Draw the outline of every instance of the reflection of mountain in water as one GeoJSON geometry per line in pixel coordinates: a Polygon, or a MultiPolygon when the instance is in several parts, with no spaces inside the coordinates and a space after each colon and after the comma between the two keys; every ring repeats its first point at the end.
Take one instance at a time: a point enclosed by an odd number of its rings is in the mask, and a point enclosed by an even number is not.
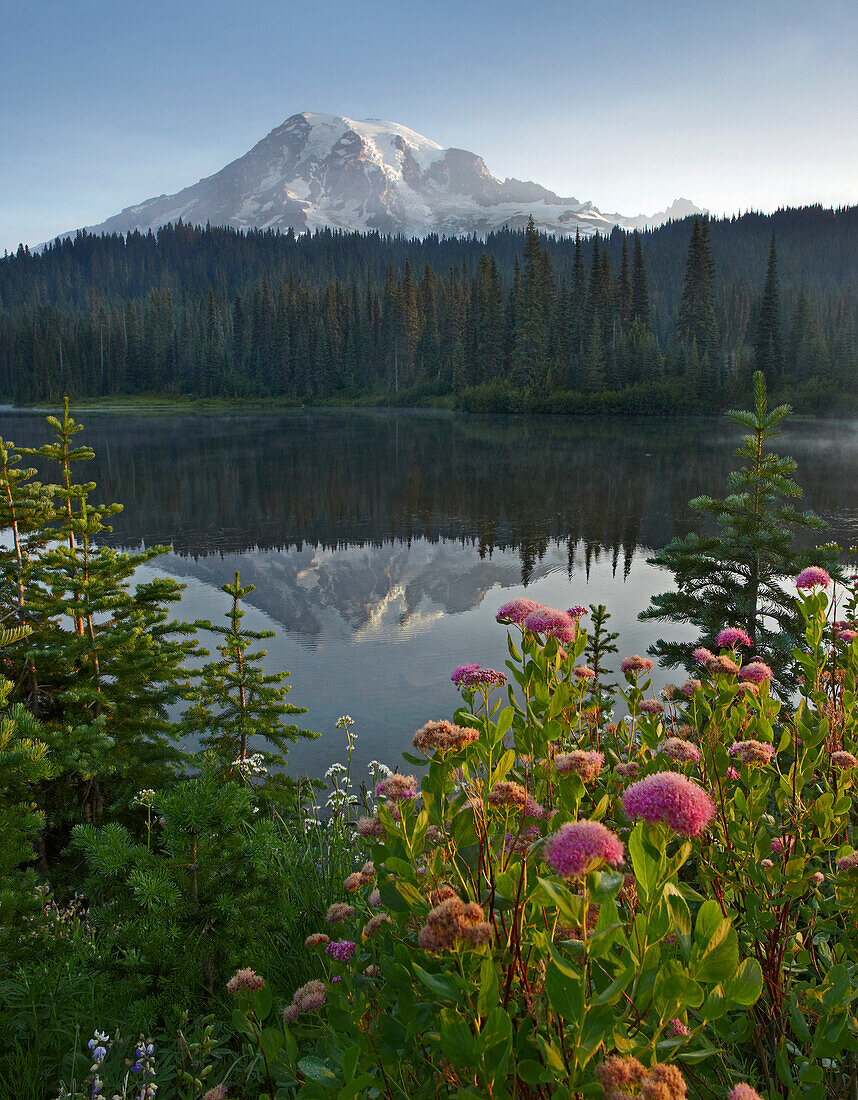
{"type": "MultiPolygon", "coordinates": [[[[217,587],[238,569],[243,583],[253,583],[257,588],[247,599],[291,632],[309,641],[341,639],[360,641],[376,637],[409,636],[425,631],[442,615],[459,613],[477,607],[491,587],[514,588],[520,584],[520,567],[511,553],[500,553],[493,559],[479,557],[471,548],[445,540],[434,543],[421,539],[409,545],[401,542],[339,550],[309,549],[282,551],[268,550],[194,558],[172,554],[160,560],[160,567],[175,577],[192,577],[217,587]]],[[[534,570],[533,581],[548,573],[552,567],[547,559],[534,570]]]]}
{"type": "MultiPolygon", "coordinates": [[[[176,554],[195,558],[292,548],[296,555],[257,554],[258,567],[292,604],[287,612],[312,635],[319,606],[336,607],[346,623],[363,623],[367,607],[397,591],[399,614],[413,616],[423,599],[444,607],[471,606],[481,588],[494,582],[492,570],[445,575],[444,554],[420,564],[420,556],[404,551],[417,539],[473,544],[485,560],[496,550],[517,550],[526,584],[552,544],[586,562],[595,551],[606,550],[617,569],[627,570],[636,548],[657,548],[696,522],[686,502],[701,492],[722,493],[738,437],[720,420],[457,417],[449,414],[369,410],[289,410],[228,416],[142,416],[81,414],[88,431],[78,437],[96,449],[96,461],[82,474],[98,482],[100,498],[125,503],[112,537],[117,544],[170,543],[176,554]],[[325,554],[345,547],[385,548],[383,555],[325,554]]],[[[858,447],[854,422],[794,422],[778,449],[796,456],[807,503],[833,521],[829,536],[847,544],[853,540],[858,447]]],[[[15,413],[2,416],[0,434],[31,446],[47,438],[41,416],[15,413]]],[[[224,577],[224,562],[212,562],[212,576],[224,577]]]]}

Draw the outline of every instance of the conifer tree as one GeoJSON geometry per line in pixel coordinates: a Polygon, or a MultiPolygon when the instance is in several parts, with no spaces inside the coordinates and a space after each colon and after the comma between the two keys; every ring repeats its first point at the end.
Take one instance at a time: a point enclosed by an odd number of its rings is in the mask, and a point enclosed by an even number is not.
{"type": "Polygon", "coordinates": [[[641,321],[647,328],[650,324],[650,306],[647,279],[644,263],[640,234],[635,230],[634,242],[631,299],[631,315],[632,319],[641,321]]]}
{"type": "MultiPolygon", "coordinates": [[[[256,759],[264,769],[284,765],[289,746],[300,737],[315,738],[317,734],[283,722],[284,718],[305,713],[306,709],[287,702],[286,696],[292,688],[283,685],[289,672],[265,673],[261,663],[267,650],[251,648],[254,643],[274,636],[274,631],[252,631],[241,625],[245,614],[240,602],[255,589],[253,585],[242,586],[237,571],[233,583],[223,585],[222,590],[232,601],[226,615],[228,626],[213,625],[208,619],[197,622],[196,627],[223,639],[216,647],[220,658],[205,664],[195,675],[198,682],[188,695],[192,704],[182,717],[184,731],[199,739],[201,748],[209,752],[227,773],[248,778],[257,770],[256,759]]],[[[279,786],[290,786],[281,780],[279,786]]]]}
{"type": "Polygon", "coordinates": [[[769,382],[778,379],[783,369],[783,348],[781,324],[779,279],[777,269],[777,256],[774,232],[771,238],[764,289],[758,316],[754,343],[756,368],[761,371],[769,382]]]}
{"type": "Polygon", "coordinates": [[[714,646],[717,633],[725,626],[741,627],[754,639],[756,653],[771,664],[780,686],[790,689],[791,652],[804,630],[793,592],[783,590],[782,578],[794,576],[810,563],[836,570],[836,548],[827,547],[798,551],[793,544],[797,532],[821,530],[825,524],[811,512],[799,512],[793,502],[802,494],[792,476],[797,465],[793,459],[780,456],[768,449],[768,443],[779,435],[781,425],[791,410],[787,404],[769,410],[764,375],[759,371],[754,374],[754,410],[727,412],[727,419],[749,431],[735,455],[745,463],[729,474],[726,498],[702,496],[690,501],[690,508],[719,527],[719,533],[695,533],[675,538],[647,562],[672,571],[677,590],[654,596],[650,607],[639,616],[643,620],[655,620],[692,625],[700,631],[698,640],[686,643],[660,640],[649,650],[667,665],[693,667],[691,652],[698,645],[714,646]]]}
{"type": "Polygon", "coordinates": [[[6,517],[15,516],[18,534],[2,552],[3,601],[29,629],[29,634],[11,647],[9,657],[17,673],[12,699],[23,703],[42,720],[42,736],[55,753],[56,775],[38,797],[48,823],[42,850],[43,867],[62,843],[66,823],[83,811],[92,819],[107,811],[122,812],[132,792],[165,781],[178,754],[173,745],[169,708],[184,691],[184,660],[195,650],[190,628],[168,620],[168,606],[178,599],[182,587],[164,578],[133,584],[135,570],[165,551],[155,546],[129,555],[99,543],[99,535],[110,529],[104,521],[119,508],[91,504],[92,483],[75,483],[72,465],[93,458],[92,450],[73,443],[81,427],[70,417],[67,400],[61,417],[48,417],[55,439],[40,448],[19,451],[58,465],[59,484],[46,487],[18,475],[14,461],[0,462],[0,496],[6,517]]]}
{"type": "Polygon", "coordinates": [[[718,331],[714,300],[714,284],[715,272],[708,235],[708,218],[695,217],[687,257],[685,281],[677,326],[677,332],[680,339],[688,349],[695,343],[701,360],[713,363],[718,344],[718,331]]]}
{"type": "Polygon", "coordinates": [[[626,239],[624,235],[622,243],[621,266],[617,289],[617,302],[620,319],[625,327],[631,316],[632,306],[632,286],[629,275],[629,266],[626,239]]]}

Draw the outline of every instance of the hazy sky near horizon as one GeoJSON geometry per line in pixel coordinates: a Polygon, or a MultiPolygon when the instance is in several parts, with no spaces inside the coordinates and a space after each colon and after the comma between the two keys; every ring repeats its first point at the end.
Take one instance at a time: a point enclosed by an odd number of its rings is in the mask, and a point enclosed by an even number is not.
{"type": "Polygon", "coordinates": [[[0,70],[0,251],[100,221],[131,204],[190,185],[241,155],[285,118],[303,109],[399,121],[442,144],[474,150],[496,176],[529,179],[614,213],[653,213],[681,195],[717,213],[817,202],[827,205],[858,204],[858,6],[851,0],[824,0],[814,6],[789,0],[600,0],[535,0],[528,5],[502,0],[202,0],[0,0],[3,52],[0,70]]]}

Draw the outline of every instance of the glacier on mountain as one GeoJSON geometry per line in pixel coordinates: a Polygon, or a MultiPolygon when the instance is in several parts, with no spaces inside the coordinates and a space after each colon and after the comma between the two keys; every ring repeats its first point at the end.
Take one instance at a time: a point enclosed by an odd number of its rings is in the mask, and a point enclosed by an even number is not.
{"type": "Polygon", "coordinates": [[[419,237],[434,233],[444,236],[483,235],[503,228],[522,229],[531,217],[542,232],[559,236],[610,232],[613,227],[646,228],[699,211],[689,200],[679,199],[658,215],[630,217],[603,213],[592,203],[560,196],[534,182],[495,178],[478,155],[462,149],[446,148],[400,124],[376,119],[357,121],[336,115],[302,112],[289,117],[245,154],[216,173],[173,195],[162,195],[128,208],[86,231],[97,233],[145,231],[176,222],[301,232],[323,227],[419,237]]]}

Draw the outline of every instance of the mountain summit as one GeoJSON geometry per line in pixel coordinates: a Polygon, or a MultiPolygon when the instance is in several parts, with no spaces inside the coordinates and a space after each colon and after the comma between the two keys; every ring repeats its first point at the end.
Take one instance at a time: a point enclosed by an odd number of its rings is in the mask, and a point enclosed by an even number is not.
{"type": "Polygon", "coordinates": [[[325,227],[423,237],[431,232],[449,236],[486,233],[504,227],[523,228],[531,215],[538,229],[562,236],[610,231],[613,226],[644,229],[699,210],[685,199],[676,200],[667,210],[651,217],[603,214],[591,203],[561,197],[534,182],[494,178],[479,155],[460,149],[443,147],[403,125],[375,119],[357,121],[336,115],[302,112],[289,117],[244,155],[213,175],[171,196],[163,195],[128,208],[87,231],[98,233],[145,231],[182,219],[185,223],[301,231],[325,227]]]}

